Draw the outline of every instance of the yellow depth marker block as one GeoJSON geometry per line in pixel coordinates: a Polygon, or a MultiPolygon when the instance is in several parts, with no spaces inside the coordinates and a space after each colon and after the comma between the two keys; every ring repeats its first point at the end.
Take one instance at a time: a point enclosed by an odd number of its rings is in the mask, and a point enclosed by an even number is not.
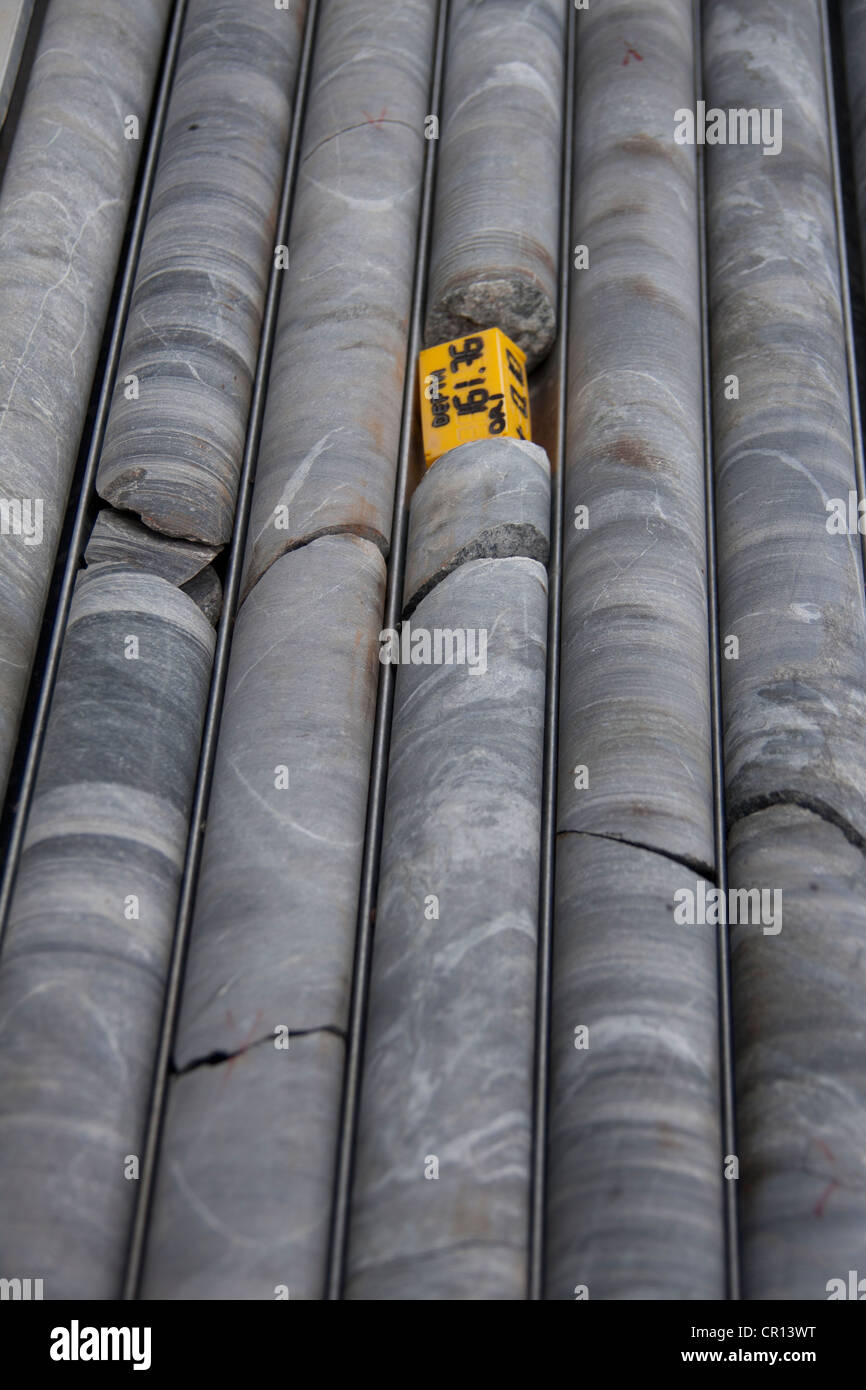
{"type": "Polygon", "coordinates": [[[419,381],[424,453],[428,468],[444,453],[460,445],[482,439],[503,436],[531,440],[529,392],[525,367],[525,355],[501,330],[494,328],[478,334],[438,345],[422,351],[419,356],[419,381]]]}

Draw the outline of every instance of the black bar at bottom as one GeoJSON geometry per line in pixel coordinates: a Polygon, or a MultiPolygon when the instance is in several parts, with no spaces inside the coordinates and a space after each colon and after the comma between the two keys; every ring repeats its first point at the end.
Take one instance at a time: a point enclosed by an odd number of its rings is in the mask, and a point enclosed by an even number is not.
{"type": "MultiPolygon", "coordinates": [[[[38,1301],[39,1281],[33,1276],[1,1286],[0,1330],[5,1364],[48,1374],[49,1380],[108,1369],[116,1376],[143,1372],[161,1379],[169,1369],[218,1374],[228,1384],[235,1373],[255,1374],[258,1384],[269,1370],[281,1378],[301,1347],[301,1327],[309,1350],[309,1312],[299,1326],[290,1291],[276,1290],[274,1303],[87,1303],[38,1301]]],[[[866,1275],[846,1270],[828,1293],[828,1303],[593,1303],[579,1299],[571,1319],[570,1362],[575,1371],[592,1363],[611,1373],[631,1370],[664,1376],[673,1368],[708,1365],[780,1367],[803,1364],[820,1373],[825,1384],[828,1373],[855,1365],[862,1341],[862,1319],[829,1303],[866,1299],[866,1275]]],[[[458,1354],[449,1339],[425,1338],[422,1364],[425,1382],[431,1383],[437,1342],[452,1374],[459,1354],[462,1371],[470,1370],[463,1348],[458,1354]]],[[[479,1352],[489,1378],[491,1341],[485,1338],[479,1352]]],[[[503,1355],[513,1353],[514,1336],[505,1336],[502,1343],[503,1355]]]]}

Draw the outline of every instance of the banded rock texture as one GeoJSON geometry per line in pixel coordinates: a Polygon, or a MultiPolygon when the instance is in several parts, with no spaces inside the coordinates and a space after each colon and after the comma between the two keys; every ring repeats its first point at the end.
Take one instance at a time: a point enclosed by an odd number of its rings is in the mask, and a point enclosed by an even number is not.
{"type": "Polygon", "coordinates": [[[175,1056],[179,1075],[172,1085],[145,1282],[146,1295],[258,1297],[267,1277],[289,1286],[292,1298],[319,1299],[323,1293],[367,798],[388,530],[392,511],[435,13],[427,3],[330,0],[320,13],[290,245],[254,493],[241,607],[236,625],[175,1056]],[[257,1137],[270,1132],[274,1110],[309,1119],[310,1129],[296,1132],[269,1175],[263,1174],[257,1137]],[[255,1080],[227,1105],[228,1079],[248,1054],[255,1080]],[[290,1033],[292,1066],[277,1073],[283,1054],[273,1044],[280,1026],[290,1033]],[[216,1159],[204,1152],[214,1132],[232,1136],[216,1159]],[[208,1084],[221,1071],[226,1079],[222,1091],[208,1084]]]}
{"type": "Polygon", "coordinates": [[[739,659],[725,661],[726,769],[731,820],[778,797],[827,806],[861,836],[866,835],[866,777],[859,734],[866,704],[866,626],[858,536],[830,534],[826,502],[855,488],[838,264],[817,4],[810,0],[785,5],[764,0],[751,6],[713,2],[707,10],[706,49],[709,97],[715,105],[784,106],[784,138],[782,154],[767,159],[759,146],[716,146],[708,155],[715,439],[723,632],[739,638],[739,659]],[[725,399],[725,377],[739,377],[739,400],[725,399]],[[744,59],[744,35],[753,57],[744,59]]]}
{"type": "Polygon", "coordinates": [[[745,1243],[747,1286],[756,1298],[826,1300],[828,1281],[861,1267],[866,1227],[866,1087],[864,1080],[864,959],[866,943],[866,864],[862,848],[852,845],[839,828],[796,806],[775,806],[736,824],[729,839],[731,877],[740,887],[767,895],[761,910],[778,908],[776,927],[732,927],[740,1166],[739,1188],[745,1243]]]}
{"type": "Polygon", "coordinates": [[[168,539],[151,530],[126,514],[104,507],[96,518],[85,553],[85,562],[89,567],[112,562],[159,575],[180,588],[189,595],[213,625],[218,622],[222,606],[222,583],[210,562],[218,553],[214,547],[168,539]]]}
{"type": "MultiPolygon", "coordinates": [[[[526,1290],[547,605],[546,570],[534,560],[517,557],[468,561],[445,576],[419,603],[412,616],[412,629],[430,632],[469,629],[486,634],[486,665],[402,665],[397,676],[352,1216],[346,1297],[357,1299],[522,1299],[526,1290]]],[[[436,465],[423,486],[434,485],[436,465]]]]}
{"type": "Polygon", "coordinates": [[[463,633],[469,665],[402,665],[397,677],[380,881],[347,1293],[350,1298],[520,1298],[525,1294],[528,1179],[547,604],[546,572],[532,557],[547,554],[550,508],[550,471],[546,455],[537,446],[504,440],[475,443],[453,450],[429,469],[412,497],[405,592],[415,634],[463,633]],[[427,1170],[431,1159],[443,1164],[435,1181],[427,1170]]]}
{"type": "Polygon", "coordinates": [[[85,553],[85,563],[89,566],[113,562],[154,573],[180,587],[200,573],[218,554],[216,547],[168,539],[154,532],[130,516],[103,507],[95,520],[85,553]]]}
{"type": "Polygon", "coordinates": [[[214,645],[214,634],[191,600],[161,578],[105,564],[83,574],[76,589],[0,967],[0,1207],[4,1271],[39,1270],[46,1298],[118,1298],[136,1185],[125,1172],[129,1157],[140,1154],[214,645]]]}
{"type": "Polygon", "coordinates": [[[230,540],[266,291],[274,253],[275,231],[306,5],[305,0],[285,10],[238,0],[190,0],[113,401],[97,478],[98,492],[113,505],[137,512],[147,524],[169,535],[219,545],[230,540]],[[137,377],[137,398],[128,399],[129,375],[137,377]]]}
{"type": "Polygon", "coordinates": [[[48,11],[0,193],[0,449],[3,461],[1,501],[31,507],[30,520],[42,519],[36,531],[0,535],[0,793],[5,786],[97,359],[142,142],[124,138],[125,116],[137,115],[144,136],[170,0],[118,0],[108,8],[97,0],[53,0],[48,11]]]}
{"type": "Polygon", "coordinates": [[[827,1279],[846,1274],[834,1265],[866,1232],[866,1188],[854,1150],[866,1124],[866,1051],[862,1028],[849,1023],[866,1001],[858,882],[861,869],[845,846],[866,847],[866,787],[861,741],[866,695],[866,622],[858,535],[831,533],[826,503],[855,489],[819,7],[815,0],[710,0],[704,9],[707,98],[714,105],[783,108],[783,152],[769,159],[758,146],[720,146],[708,151],[711,309],[722,632],[739,638],[739,659],[723,662],[731,885],[783,891],[783,930],[747,946],[735,942],[733,977],[743,1189],[742,1230],[744,1297],[823,1298],[827,1279]],[[726,399],[725,377],[739,378],[739,399],[726,399]],[[799,1035],[808,1016],[808,1042],[799,1035]]]}
{"type": "Polygon", "coordinates": [[[491,327],[499,327],[526,352],[529,371],[548,353],[555,337],[559,219],[563,73],[566,7],[557,0],[540,0],[528,6],[523,0],[457,0],[451,5],[425,335],[428,346],[491,327]]]}
{"type": "Polygon", "coordinates": [[[695,150],[674,141],[673,111],[693,104],[694,43],[690,0],[651,0],[641,5],[617,3],[594,6],[579,16],[574,241],[590,247],[589,268],[574,273],[572,287],[566,475],[558,829],[609,835],[692,862],[703,874],[713,874],[713,842],[697,200],[695,150]],[[622,61],[631,46],[642,61],[622,61]]]}
{"type": "Polygon", "coordinates": [[[392,516],[418,216],[424,160],[424,121],[428,108],[436,7],[427,0],[329,0],[320,14],[290,238],[290,268],[284,281],[253,500],[243,586],[246,593],[281,553],[324,532],[345,530],[372,540],[387,554],[392,516]]]}
{"type": "Polygon", "coordinates": [[[718,1060],[717,928],[675,925],[673,892],[712,877],[714,866],[696,150],[674,142],[674,110],[694,105],[694,34],[689,0],[650,0],[639,5],[618,0],[579,14],[573,241],[589,248],[589,263],[572,281],[565,509],[557,861],[553,963],[553,1014],[546,1296],[566,1300],[585,1287],[590,1299],[711,1299],[725,1296],[718,1060]]]}
{"type": "Polygon", "coordinates": [[[718,1085],[716,927],[709,925],[675,925],[673,915],[678,890],[700,891],[695,873],[656,854],[589,834],[565,834],[558,840],[556,891],[557,914],[552,1007],[546,1298],[569,1301],[583,1285],[590,1300],[715,1300],[724,1298],[723,1172],[718,1085]]]}
{"type": "Polygon", "coordinates": [[[261,1269],[271,1269],[271,1250],[279,1248],[281,1277],[296,1298],[322,1297],[342,1069],[342,1041],[349,1003],[378,670],[376,637],[384,598],[385,566],[380,551],[363,538],[324,536],[278,559],[256,585],[237,617],[175,1051],[177,1070],[165,1134],[146,1286],[151,1297],[259,1297],[261,1269]],[[254,1045],[257,1080],[250,1095],[233,1098],[206,1080],[208,1058],[233,1074],[232,1057],[254,1045]],[[254,1193],[262,1160],[256,1150],[263,1135],[270,1147],[274,1112],[283,1110],[293,1126],[299,1113],[312,1119],[274,1159],[272,1179],[254,1193]],[[273,1041],[281,1024],[293,1034],[329,1034],[337,1044],[297,1048],[292,1036],[288,1069],[273,1041]],[[228,1150],[208,1157],[211,1132],[225,1133],[228,1150]],[[187,1097],[194,1116],[212,1101],[216,1112],[200,1125],[186,1113],[187,1097]],[[246,1213],[255,1211],[255,1228],[248,1226],[246,1213]],[[310,1181],[319,1197],[311,1206],[310,1181]]]}

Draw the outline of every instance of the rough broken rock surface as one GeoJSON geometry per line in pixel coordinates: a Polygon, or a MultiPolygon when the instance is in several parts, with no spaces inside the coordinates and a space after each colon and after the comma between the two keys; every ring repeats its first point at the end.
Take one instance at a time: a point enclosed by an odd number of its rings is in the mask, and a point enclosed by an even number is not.
{"type": "Polygon", "coordinates": [[[128,1156],[140,1154],[212,658],[214,634],[193,603],[164,579],[104,565],[81,576],[74,599],[0,967],[0,1218],[4,1273],[30,1270],[44,1280],[44,1298],[118,1298],[136,1186],[124,1172],[128,1156]],[[138,658],[128,657],[130,637],[138,639],[138,658]]]}
{"type": "Polygon", "coordinates": [[[221,614],[223,599],[222,583],[213,566],[209,565],[182,585],[182,589],[196,604],[210,623],[216,627],[221,614]]]}
{"type": "Polygon", "coordinates": [[[545,452],[537,446],[520,440],[500,439],[465,444],[441,456],[426,474],[412,495],[404,589],[404,612],[410,613],[431,588],[459,565],[473,559],[523,556],[547,564],[550,526],[550,466],[545,452]]]}
{"type": "Polygon", "coordinates": [[[531,6],[509,0],[454,0],[450,13],[425,335],[427,346],[497,326],[526,352],[529,371],[546,355],[555,338],[559,216],[565,6],[558,0],[539,0],[531,6]]]}

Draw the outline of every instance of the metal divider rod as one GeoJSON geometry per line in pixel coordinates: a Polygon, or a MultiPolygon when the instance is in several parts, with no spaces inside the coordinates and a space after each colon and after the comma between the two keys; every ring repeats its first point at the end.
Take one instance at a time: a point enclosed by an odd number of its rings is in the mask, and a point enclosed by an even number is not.
{"type": "MultiPolygon", "coordinates": [[[[698,227],[702,340],[703,416],[704,444],[708,622],[714,817],[714,835],[717,887],[727,901],[727,853],[722,684],[712,406],[712,385],[709,310],[706,168],[705,146],[697,146],[698,227]]],[[[729,927],[724,922],[718,926],[718,954],[720,1090],[723,1156],[737,1154],[735,1075],[729,927]]],[[[726,1282],[728,1299],[737,1301],[741,1298],[738,1190],[736,1180],[723,1179],[726,1282]]],[[[701,0],[694,0],[695,99],[703,98],[701,0]]]]}
{"type": "Polygon", "coordinates": [[[563,128],[560,219],[558,318],[559,329],[556,347],[556,423],[551,471],[551,542],[548,569],[548,620],[539,899],[535,1054],[529,1240],[528,1298],[535,1302],[544,1298],[544,1273],[546,1182],[546,1151],[550,1061],[549,1048],[554,907],[557,808],[557,776],[561,626],[564,484],[567,420],[567,378],[571,264],[572,193],[573,184],[576,63],[576,14],[573,6],[569,6],[563,81],[563,128]]]}

